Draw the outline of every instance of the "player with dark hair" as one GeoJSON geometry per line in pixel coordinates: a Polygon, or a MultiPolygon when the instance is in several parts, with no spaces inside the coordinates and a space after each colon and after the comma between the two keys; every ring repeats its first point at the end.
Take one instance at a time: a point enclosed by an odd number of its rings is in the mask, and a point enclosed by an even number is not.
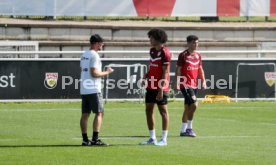
{"type": "Polygon", "coordinates": [[[185,99],[185,103],[184,110],[182,118],[182,125],[180,133],[180,136],[183,136],[196,137],[196,135],[192,128],[192,123],[194,116],[194,114],[196,110],[198,105],[196,96],[198,87],[197,82],[198,74],[202,82],[202,86],[204,90],[206,87],[205,77],[204,72],[202,65],[202,63],[201,54],[196,51],[198,47],[198,37],[194,35],[189,35],[187,38],[187,45],[188,49],[179,54],[178,58],[176,71],[175,75],[176,75],[177,88],[178,88],[180,83],[180,89],[185,99]]]}
{"type": "Polygon", "coordinates": [[[81,57],[80,63],[81,71],[80,92],[82,100],[82,113],[80,121],[80,125],[83,139],[82,145],[85,146],[93,145],[100,146],[106,146],[106,144],[100,140],[98,136],[102,123],[104,110],[103,108],[103,104],[101,92],[101,78],[113,72],[113,68],[107,68],[107,71],[102,71],[102,65],[99,54],[96,52],[102,49],[103,44],[103,40],[101,36],[97,34],[91,36],[90,41],[90,50],[84,52],[81,57]],[[88,140],[87,131],[87,124],[91,111],[95,114],[93,125],[93,130],[92,141],[88,140]]]}
{"type": "Polygon", "coordinates": [[[148,36],[150,40],[151,46],[152,46],[149,53],[150,55],[150,61],[149,70],[145,77],[146,81],[147,79],[147,84],[145,100],[146,104],[146,114],[147,124],[149,131],[150,137],[148,141],[142,142],[139,144],[144,145],[150,145],[152,144],[160,146],[167,146],[167,139],[169,123],[169,115],[168,110],[167,103],[169,88],[169,83],[170,79],[169,75],[170,71],[170,66],[171,58],[169,49],[164,45],[167,41],[167,35],[164,30],[158,29],[152,29],[148,32],[148,36]],[[161,140],[157,142],[156,138],[155,129],[154,107],[156,103],[162,118],[162,135],[161,140]]]}

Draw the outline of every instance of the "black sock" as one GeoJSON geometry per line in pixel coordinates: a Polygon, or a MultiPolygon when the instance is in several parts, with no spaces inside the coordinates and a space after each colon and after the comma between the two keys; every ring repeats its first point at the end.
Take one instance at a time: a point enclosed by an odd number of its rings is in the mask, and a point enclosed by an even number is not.
{"type": "Polygon", "coordinates": [[[92,141],[96,141],[98,138],[98,136],[99,132],[93,132],[92,139],[92,141]]]}
{"type": "Polygon", "coordinates": [[[88,138],[87,133],[82,133],[82,135],[83,141],[88,142],[88,138]]]}

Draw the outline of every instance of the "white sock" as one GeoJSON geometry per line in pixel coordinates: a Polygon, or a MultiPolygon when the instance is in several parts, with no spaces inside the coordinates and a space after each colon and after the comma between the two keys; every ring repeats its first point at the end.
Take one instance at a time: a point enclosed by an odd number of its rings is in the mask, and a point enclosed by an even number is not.
{"type": "Polygon", "coordinates": [[[185,123],[182,123],[181,132],[186,132],[187,126],[189,124],[185,123]]]}
{"type": "Polygon", "coordinates": [[[156,139],[156,137],[155,130],[149,130],[150,136],[150,138],[155,139],[156,139]]]}
{"type": "Polygon", "coordinates": [[[167,141],[168,131],[169,130],[163,130],[162,133],[162,138],[160,139],[164,139],[162,140],[167,141]]]}
{"type": "Polygon", "coordinates": [[[188,129],[192,129],[192,120],[188,120],[188,124],[187,127],[188,129]]]}

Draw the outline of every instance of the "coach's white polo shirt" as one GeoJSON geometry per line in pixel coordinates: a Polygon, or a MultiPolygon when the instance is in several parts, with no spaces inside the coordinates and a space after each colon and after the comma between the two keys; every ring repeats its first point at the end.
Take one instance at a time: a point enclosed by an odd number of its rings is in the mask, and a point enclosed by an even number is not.
{"type": "Polygon", "coordinates": [[[90,68],[95,68],[99,71],[102,71],[102,64],[99,55],[96,51],[92,50],[88,50],[90,51],[85,51],[82,55],[80,61],[81,72],[80,87],[80,94],[83,95],[97,93],[101,93],[101,78],[96,78],[92,76],[90,72],[90,68]]]}

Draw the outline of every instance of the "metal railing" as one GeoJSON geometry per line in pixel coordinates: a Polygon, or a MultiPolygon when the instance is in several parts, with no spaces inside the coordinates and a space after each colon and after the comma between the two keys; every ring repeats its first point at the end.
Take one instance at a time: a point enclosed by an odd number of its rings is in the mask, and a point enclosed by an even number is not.
{"type": "MultiPolygon", "coordinates": [[[[208,50],[205,51],[197,51],[200,53],[207,56],[208,57],[212,57],[212,55],[219,55],[232,54],[230,55],[237,54],[247,54],[254,55],[253,58],[264,58],[264,54],[270,53],[271,54],[275,54],[275,57],[272,58],[276,58],[276,50],[208,50]]],[[[47,54],[59,54],[61,58],[66,58],[66,54],[81,54],[85,51],[0,51],[0,57],[1,59],[3,55],[17,55],[32,54],[33,56],[33,58],[40,58],[40,55],[47,54]]],[[[149,53],[148,49],[147,51],[136,50],[138,51],[113,51],[103,50],[105,51],[100,51],[97,53],[102,54],[147,54],[149,53]]],[[[172,50],[170,51],[171,53],[173,58],[176,58],[178,54],[182,52],[184,50],[172,50]]],[[[116,55],[113,55],[115,56],[111,58],[116,58],[116,55]]],[[[222,58],[219,56],[215,57],[218,58],[222,58]]]]}

